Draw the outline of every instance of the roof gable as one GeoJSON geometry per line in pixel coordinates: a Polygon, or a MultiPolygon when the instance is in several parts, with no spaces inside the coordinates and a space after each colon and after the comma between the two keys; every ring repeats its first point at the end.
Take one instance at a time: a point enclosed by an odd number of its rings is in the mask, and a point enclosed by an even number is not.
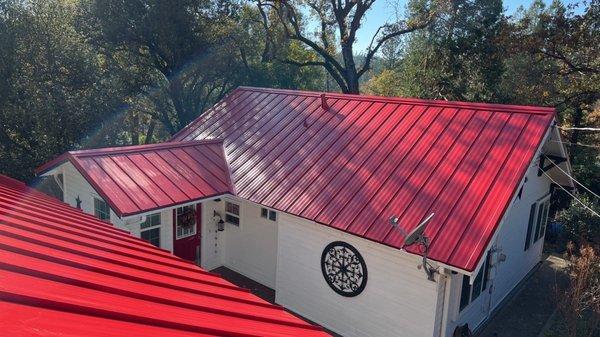
{"type": "Polygon", "coordinates": [[[0,292],[0,308],[3,334],[14,336],[31,336],[42,332],[47,335],[76,336],[123,336],[124,331],[131,335],[149,336],[326,336],[321,328],[309,324],[286,312],[282,307],[270,304],[214,274],[203,270],[170,254],[67,205],[45,196],[21,183],[0,175],[0,276],[2,286],[0,292]]]}
{"type": "Polygon", "coordinates": [[[233,192],[230,176],[221,141],[217,140],[191,141],[109,148],[67,152],[63,155],[39,168],[37,172],[43,172],[66,160],[70,161],[119,216],[127,216],[223,194],[233,192]]]}
{"type": "MultiPolygon", "coordinates": [[[[237,195],[257,203],[286,212],[396,248],[403,247],[402,230],[409,231],[431,213],[436,213],[425,232],[431,241],[429,258],[469,271],[475,268],[512,198],[554,116],[554,109],[538,107],[389,98],[335,94],[325,94],[326,107],[322,106],[322,93],[254,88],[239,88],[176,135],[172,140],[222,139],[237,195]],[[401,229],[390,226],[390,216],[398,216],[401,229]]],[[[419,254],[417,247],[408,247],[409,251],[419,254]]]]}

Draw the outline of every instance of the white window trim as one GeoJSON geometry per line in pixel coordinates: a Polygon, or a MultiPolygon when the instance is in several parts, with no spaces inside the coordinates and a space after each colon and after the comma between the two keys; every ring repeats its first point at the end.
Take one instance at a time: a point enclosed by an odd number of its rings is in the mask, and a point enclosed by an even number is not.
{"type": "Polygon", "coordinates": [[[545,229],[547,226],[549,211],[551,194],[547,192],[547,194],[540,198],[536,202],[536,210],[534,220],[534,227],[531,234],[531,242],[530,246],[535,244],[542,239],[545,235],[545,229]],[[536,237],[537,228],[538,224],[537,224],[540,213],[542,205],[548,201],[548,209],[545,210],[545,224],[541,223],[539,224],[540,228],[539,237],[536,237]]]}
{"type": "Polygon", "coordinates": [[[142,233],[149,231],[158,229],[159,231],[159,237],[158,235],[159,241],[159,247],[162,246],[163,242],[162,237],[162,231],[161,229],[162,221],[161,224],[149,227],[143,229],[142,230],[140,226],[140,236],[138,237],[142,238],[142,233]]]}
{"type": "Polygon", "coordinates": [[[279,216],[278,211],[275,210],[264,206],[260,206],[260,215],[259,213],[260,218],[273,222],[277,223],[279,218],[279,216]],[[262,211],[263,209],[267,210],[267,214],[266,217],[262,215],[262,211]],[[271,213],[274,213],[275,215],[275,220],[274,220],[270,218],[271,213]]]}
{"type": "Polygon", "coordinates": [[[92,214],[96,217],[96,213],[95,200],[97,199],[102,201],[107,205],[108,209],[108,219],[101,219],[101,221],[108,221],[112,223],[112,210],[109,203],[103,198],[102,197],[98,195],[92,194],[91,199],[91,210],[92,214]]]}
{"type": "Polygon", "coordinates": [[[154,213],[148,214],[145,221],[140,223],[139,225],[140,227],[140,233],[147,230],[153,229],[159,227],[159,228],[162,227],[162,222],[163,224],[162,217],[162,213],[160,212],[156,212],[154,213]],[[160,220],[158,225],[155,225],[147,227],[142,228],[142,224],[147,220],[149,216],[156,215],[154,214],[158,214],[160,220]]]}

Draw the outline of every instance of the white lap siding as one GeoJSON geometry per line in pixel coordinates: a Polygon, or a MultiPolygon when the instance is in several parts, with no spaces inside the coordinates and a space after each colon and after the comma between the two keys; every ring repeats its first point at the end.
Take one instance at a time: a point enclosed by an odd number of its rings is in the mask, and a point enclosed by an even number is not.
{"type": "Polygon", "coordinates": [[[505,297],[531,270],[535,265],[541,261],[544,241],[543,237],[536,242],[533,236],[527,251],[524,250],[530,210],[532,204],[548,194],[550,190],[550,180],[543,175],[541,177],[537,175],[537,167],[533,166],[528,170],[527,181],[523,188],[521,199],[516,199],[506,215],[502,226],[498,232],[495,243],[507,257],[505,262],[499,264],[495,271],[494,288],[492,299],[492,308],[500,304],[505,297]]]}
{"type": "MultiPolygon", "coordinates": [[[[66,162],[57,168],[57,173],[62,171],[64,182],[64,201],[73,207],[77,207],[77,197],[81,200],[81,208],[83,212],[94,215],[94,207],[93,198],[101,198],[100,196],[75,167],[70,162],[66,162]]],[[[172,209],[161,211],[161,227],[160,234],[161,248],[172,251],[173,247],[172,218],[172,209]]],[[[133,236],[140,237],[139,215],[123,219],[119,218],[111,209],[110,222],[117,227],[130,232],[133,236]]]]}
{"type": "MultiPolygon", "coordinates": [[[[66,162],[59,167],[58,170],[63,170],[64,188],[64,201],[73,207],[77,207],[77,197],[81,201],[80,208],[86,213],[94,215],[94,203],[93,198],[98,198],[102,199],[100,196],[75,167],[70,162],[66,162]]],[[[118,216],[111,210],[110,215],[110,222],[121,229],[130,230],[118,216]]]]}
{"type": "Polygon", "coordinates": [[[438,283],[428,281],[423,271],[417,269],[420,259],[412,255],[293,216],[279,213],[279,228],[276,299],[277,303],[344,336],[367,336],[430,337],[434,335],[438,297],[438,283]],[[324,280],[320,265],[321,254],[326,245],[337,240],[346,242],[357,248],[367,264],[368,276],[366,287],[362,293],[355,297],[344,297],[334,292],[324,280]]]}
{"type": "Polygon", "coordinates": [[[245,201],[235,201],[240,205],[241,215],[241,222],[239,227],[226,223],[224,234],[225,238],[224,265],[229,268],[238,272],[260,283],[275,289],[276,278],[277,258],[277,222],[266,219],[261,217],[261,207],[253,203],[245,201]]]}
{"type": "MultiPolygon", "coordinates": [[[[173,253],[173,209],[168,209],[166,210],[146,213],[146,215],[150,215],[159,212],[161,220],[160,225],[160,247],[169,251],[173,253]]],[[[133,217],[123,219],[125,229],[129,231],[133,236],[137,237],[141,237],[142,230],[140,225],[139,216],[131,216],[133,217]]]]}

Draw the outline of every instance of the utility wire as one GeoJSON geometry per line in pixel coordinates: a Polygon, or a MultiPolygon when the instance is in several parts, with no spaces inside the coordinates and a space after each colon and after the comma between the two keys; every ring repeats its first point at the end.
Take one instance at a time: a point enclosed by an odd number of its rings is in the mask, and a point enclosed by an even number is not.
{"type": "MultiPolygon", "coordinates": [[[[562,189],[575,200],[579,203],[584,207],[590,211],[593,215],[600,217],[600,214],[599,214],[590,207],[584,203],[574,195],[571,193],[561,185],[555,181],[552,177],[542,170],[542,173],[548,177],[548,178],[562,189]]],[[[538,165],[539,168],[541,169],[542,168],[538,165]]]]}
{"type": "Polygon", "coordinates": [[[600,131],[600,128],[584,127],[570,127],[554,126],[562,130],[571,130],[588,131],[600,131]]]}
{"type": "Polygon", "coordinates": [[[587,191],[597,198],[600,199],[600,196],[599,196],[587,187],[577,180],[572,176],[564,170],[555,162],[547,156],[544,157],[557,167],[555,168],[557,168],[564,174],[582,187],[587,191]]]}
{"type": "Polygon", "coordinates": [[[560,143],[566,145],[580,146],[592,148],[600,149],[600,146],[593,145],[587,144],[578,143],[564,142],[556,140],[549,140],[549,141],[557,143],[560,143]]]}

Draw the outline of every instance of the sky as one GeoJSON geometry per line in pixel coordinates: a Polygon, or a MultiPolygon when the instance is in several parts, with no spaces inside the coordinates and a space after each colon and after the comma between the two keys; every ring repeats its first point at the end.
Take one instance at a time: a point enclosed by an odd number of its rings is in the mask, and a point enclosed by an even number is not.
{"type": "MultiPolygon", "coordinates": [[[[367,13],[363,23],[357,34],[357,41],[355,45],[355,51],[360,53],[365,51],[370,43],[372,37],[380,26],[386,22],[393,22],[397,16],[396,13],[402,14],[406,0],[379,0],[374,2],[373,8],[367,13]]],[[[528,8],[534,0],[504,0],[504,6],[508,14],[512,14],[521,6],[528,8]]],[[[568,3],[576,2],[576,0],[563,0],[563,2],[568,3]]],[[[552,0],[545,0],[543,1],[549,4],[552,0]]]]}

